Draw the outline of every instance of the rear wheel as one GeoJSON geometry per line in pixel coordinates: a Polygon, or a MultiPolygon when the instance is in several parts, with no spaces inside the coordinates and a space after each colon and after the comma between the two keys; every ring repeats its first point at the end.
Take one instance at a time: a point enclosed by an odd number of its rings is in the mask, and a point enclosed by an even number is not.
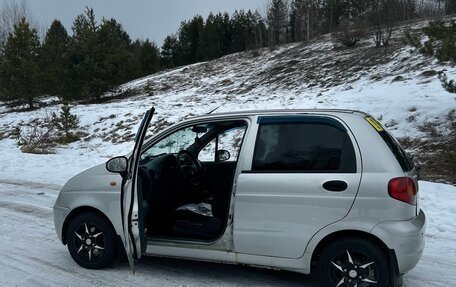
{"type": "Polygon", "coordinates": [[[390,280],[388,262],[383,252],[375,245],[367,240],[351,238],[347,238],[334,242],[323,250],[318,262],[318,274],[321,286],[328,287],[340,286],[357,287],[380,286],[387,286],[390,280]]]}
{"type": "Polygon", "coordinates": [[[67,245],[71,256],[80,266],[91,269],[98,269],[106,267],[113,263],[117,255],[115,235],[114,231],[110,223],[104,218],[94,213],[82,213],[74,218],[70,223],[67,232],[67,245]]]}

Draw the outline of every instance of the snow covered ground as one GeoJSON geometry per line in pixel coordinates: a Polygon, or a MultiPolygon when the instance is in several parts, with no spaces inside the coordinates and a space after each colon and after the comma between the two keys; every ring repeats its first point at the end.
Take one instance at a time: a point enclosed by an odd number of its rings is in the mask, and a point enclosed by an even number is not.
{"type": "MultiPolygon", "coordinates": [[[[316,286],[316,280],[309,276],[282,271],[267,270],[238,266],[158,258],[143,258],[137,265],[136,274],[132,274],[127,263],[119,263],[108,269],[94,271],[79,267],[71,258],[66,248],[57,239],[53,225],[52,208],[60,187],[56,184],[44,184],[39,182],[9,181],[1,180],[0,185],[0,261],[0,286],[302,286],[316,286]]],[[[456,209],[456,187],[428,182],[420,182],[420,195],[422,207],[426,213],[428,225],[426,239],[426,247],[422,258],[417,267],[404,276],[404,287],[442,287],[453,286],[456,282],[456,223],[455,219],[456,209]]]]}

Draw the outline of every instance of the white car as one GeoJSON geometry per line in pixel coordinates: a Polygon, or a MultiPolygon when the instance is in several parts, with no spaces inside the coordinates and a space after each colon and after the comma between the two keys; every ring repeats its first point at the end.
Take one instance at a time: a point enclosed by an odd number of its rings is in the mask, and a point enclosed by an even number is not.
{"type": "Polygon", "coordinates": [[[242,112],[200,116],[180,122],[145,141],[154,108],[146,113],[136,136],[135,147],[130,155],[112,158],[106,164],[91,168],[70,179],[61,190],[54,207],[55,227],[59,238],[66,244],[73,259],[85,268],[102,268],[112,264],[121,253],[126,252],[131,268],[142,255],[162,256],[269,267],[317,275],[322,286],[401,286],[402,274],[413,268],[420,259],[424,247],[425,215],[419,207],[417,174],[415,166],[395,139],[372,117],[361,112],[344,110],[282,110],[242,112]]]}

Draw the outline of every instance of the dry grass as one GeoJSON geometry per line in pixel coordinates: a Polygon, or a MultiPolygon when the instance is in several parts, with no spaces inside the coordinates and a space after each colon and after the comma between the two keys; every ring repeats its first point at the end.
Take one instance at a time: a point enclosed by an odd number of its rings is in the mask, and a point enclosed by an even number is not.
{"type": "Polygon", "coordinates": [[[447,116],[447,130],[451,131],[448,133],[443,133],[437,130],[433,124],[426,124],[421,127],[421,131],[426,132],[426,137],[419,139],[402,139],[401,143],[406,149],[414,151],[413,155],[415,159],[421,166],[421,176],[423,180],[446,183],[456,185],[456,110],[452,110],[447,116]]]}

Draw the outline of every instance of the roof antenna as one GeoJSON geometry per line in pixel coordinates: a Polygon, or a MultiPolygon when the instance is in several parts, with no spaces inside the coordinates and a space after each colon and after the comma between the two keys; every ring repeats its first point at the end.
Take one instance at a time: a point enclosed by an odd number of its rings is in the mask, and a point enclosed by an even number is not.
{"type": "Polygon", "coordinates": [[[223,104],[219,106],[207,113],[207,115],[210,115],[211,114],[222,106],[223,104]]]}

